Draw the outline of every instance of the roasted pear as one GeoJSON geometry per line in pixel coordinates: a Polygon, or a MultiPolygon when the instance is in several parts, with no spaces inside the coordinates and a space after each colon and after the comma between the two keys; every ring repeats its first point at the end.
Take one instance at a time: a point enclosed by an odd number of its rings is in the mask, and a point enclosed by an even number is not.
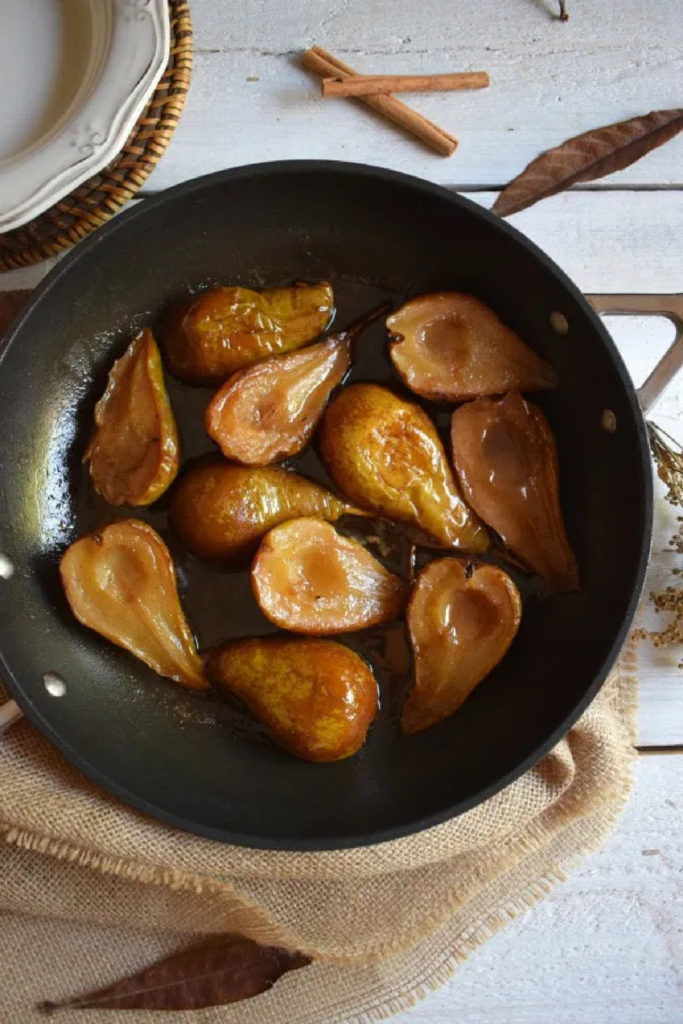
{"type": "Polygon", "coordinates": [[[421,296],[410,301],[387,319],[386,326],[393,341],[390,345],[390,354],[396,370],[409,388],[421,396],[438,401],[456,401],[502,393],[514,388],[524,391],[556,387],[557,380],[554,369],[507,327],[490,308],[473,296],[454,291],[421,296]]]}
{"type": "Polygon", "coordinates": [[[220,383],[234,372],[265,358],[294,350],[319,336],[327,327],[333,312],[333,291],[329,284],[297,285],[289,288],[269,289],[259,292],[240,287],[226,287],[203,293],[170,312],[162,336],[162,346],[171,372],[180,379],[196,383],[220,383]]]}
{"type": "Polygon", "coordinates": [[[95,430],[84,457],[84,462],[89,462],[91,479],[95,488],[111,505],[147,506],[161,496],[176,476],[179,464],[179,444],[177,428],[165,388],[160,353],[151,331],[145,328],[131,343],[122,357],[115,362],[109,373],[106,389],[95,408],[95,430]]]}
{"type": "Polygon", "coordinates": [[[322,421],[320,433],[321,452],[332,478],[343,493],[359,506],[382,516],[406,521],[415,525],[446,547],[458,547],[468,551],[481,552],[488,546],[487,532],[461,498],[436,429],[426,413],[416,405],[401,399],[383,386],[360,382],[345,388],[327,408],[322,421]]]}
{"type": "Polygon", "coordinates": [[[576,561],[567,537],[560,506],[557,450],[550,426],[540,409],[516,392],[511,392],[500,400],[480,399],[462,406],[453,413],[451,431],[454,464],[467,500],[486,523],[498,533],[510,551],[530,569],[543,577],[553,590],[568,591],[578,589],[578,571],[576,561]]]}
{"type": "Polygon", "coordinates": [[[342,380],[351,365],[353,344],[359,333],[382,312],[378,311],[362,318],[345,330],[303,350],[266,360],[236,373],[223,384],[207,407],[205,421],[207,434],[217,443],[226,457],[247,465],[265,465],[300,452],[307,445],[322,414],[332,391],[342,380]]]}
{"type": "Polygon", "coordinates": [[[195,642],[182,610],[177,592],[175,571],[168,549],[159,535],[148,525],[140,520],[130,519],[109,525],[72,543],[61,558],[60,571],[63,586],[73,613],[80,622],[132,653],[159,674],[170,678],[191,689],[206,689],[201,660],[195,642]]]}
{"type": "Polygon", "coordinates": [[[454,558],[443,558],[430,563],[421,572],[413,589],[408,606],[407,624],[414,656],[414,685],[404,705],[401,721],[403,732],[410,733],[421,731],[449,716],[457,710],[477,685],[505,655],[517,632],[521,616],[521,598],[513,581],[499,568],[489,565],[475,566],[454,558]]]}
{"type": "Polygon", "coordinates": [[[354,755],[362,745],[377,710],[377,685],[371,670],[363,659],[342,644],[330,640],[272,637],[248,639],[226,644],[216,649],[208,660],[207,670],[210,678],[221,689],[240,698],[269,731],[276,742],[295,755],[313,762],[335,761],[354,755]]]}
{"type": "Polygon", "coordinates": [[[170,507],[170,521],[176,533],[188,549],[199,558],[229,566],[242,563],[253,554],[263,536],[274,526],[286,520],[302,516],[315,516],[334,521],[347,511],[354,511],[325,488],[297,474],[278,467],[241,467],[218,457],[198,460],[183,472],[173,492],[170,507]]]}
{"type": "Polygon", "coordinates": [[[268,619],[280,627],[294,632],[320,635],[349,632],[392,620],[402,611],[407,595],[403,581],[391,573],[357,541],[340,535],[329,523],[314,518],[298,518],[275,527],[263,539],[252,565],[252,585],[257,602],[268,619]]]}

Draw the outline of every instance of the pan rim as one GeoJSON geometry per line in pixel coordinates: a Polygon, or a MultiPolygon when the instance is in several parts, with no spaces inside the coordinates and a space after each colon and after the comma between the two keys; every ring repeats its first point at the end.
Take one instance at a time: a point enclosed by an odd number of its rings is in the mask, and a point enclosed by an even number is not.
{"type": "Polygon", "coordinates": [[[0,666],[4,683],[31,723],[80,771],[118,799],[162,822],[203,837],[247,848],[294,852],[354,849],[399,839],[446,822],[495,795],[537,764],[569,731],[596,696],[616,662],[634,618],[643,588],[649,559],[653,519],[653,490],[651,460],[646,428],[634,386],[620,354],[604,325],[579,288],[541,248],[497,215],[448,188],[405,173],[369,164],[330,160],[284,160],[245,165],[193,178],[164,190],[116,216],[76,246],[39,283],[8,334],[0,356],[0,375],[5,358],[22,328],[44,296],[66,274],[117,231],[172,199],[236,179],[275,176],[284,173],[342,174],[409,187],[412,191],[460,206],[524,248],[545,267],[583,311],[611,357],[633,414],[638,443],[637,459],[643,484],[642,501],[645,521],[631,593],[622,623],[599,669],[583,695],[554,731],[498,779],[437,812],[400,824],[359,835],[291,837],[256,836],[222,828],[214,828],[166,810],[112,781],[59,734],[31,701],[0,649],[0,666]]]}

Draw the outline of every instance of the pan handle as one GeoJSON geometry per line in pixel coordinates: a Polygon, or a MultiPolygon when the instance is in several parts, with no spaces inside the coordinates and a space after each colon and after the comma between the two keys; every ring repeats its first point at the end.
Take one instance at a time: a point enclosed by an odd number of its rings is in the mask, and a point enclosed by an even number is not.
{"type": "Polygon", "coordinates": [[[683,366],[683,293],[673,294],[590,294],[585,296],[599,314],[623,315],[644,314],[664,316],[673,323],[676,331],[674,340],[637,392],[640,406],[643,413],[649,412],[669,383],[683,366]]]}

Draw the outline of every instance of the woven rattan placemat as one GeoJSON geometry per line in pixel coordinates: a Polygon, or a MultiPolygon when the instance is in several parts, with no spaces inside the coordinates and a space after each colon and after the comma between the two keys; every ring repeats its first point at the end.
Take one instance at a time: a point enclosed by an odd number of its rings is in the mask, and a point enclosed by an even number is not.
{"type": "Polygon", "coordinates": [[[192,28],[187,0],[169,0],[170,24],[170,52],[168,65],[154,93],[121,151],[113,161],[101,171],[28,224],[0,236],[0,272],[36,263],[73,245],[105,222],[132,198],[145,181],[168,146],[185,103],[192,67],[192,28]]]}

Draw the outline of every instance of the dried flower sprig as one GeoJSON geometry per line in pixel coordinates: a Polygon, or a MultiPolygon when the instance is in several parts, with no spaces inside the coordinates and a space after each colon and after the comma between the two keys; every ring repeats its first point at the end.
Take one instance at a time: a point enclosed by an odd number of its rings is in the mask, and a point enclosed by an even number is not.
{"type": "MultiPolygon", "coordinates": [[[[672,505],[683,508],[683,451],[680,445],[669,435],[654,423],[647,422],[651,450],[657,466],[657,474],[667,488],[666,500],[672,505]]],[[[664,629],[658,631],[641,629],[636,630],[634,635],[639,639],[649,639],[655,647],[659,648],[683,644],[683,586],[668,585],[664,591],[651,595],[656,612],[668,612],[672,616],[664,629]]],[[[676,553],[683,554],[683,514],[678,519],[678,530],[669,543],[676,553]]],[[[678,577],[682,574],[680,568],[674,567],[671,574],[678,577]]],[[[683,669],[683,659],[678,666],[683,669]]]]}
{"type": "Polygon", "coordinates": [[[647,425],[651,450],[657,466],[657,474],[667,488],[666,500],[673,505],[683,507],[683,451],[678,443],[668,434],[654,423],[648,421],[647,425]]]}

